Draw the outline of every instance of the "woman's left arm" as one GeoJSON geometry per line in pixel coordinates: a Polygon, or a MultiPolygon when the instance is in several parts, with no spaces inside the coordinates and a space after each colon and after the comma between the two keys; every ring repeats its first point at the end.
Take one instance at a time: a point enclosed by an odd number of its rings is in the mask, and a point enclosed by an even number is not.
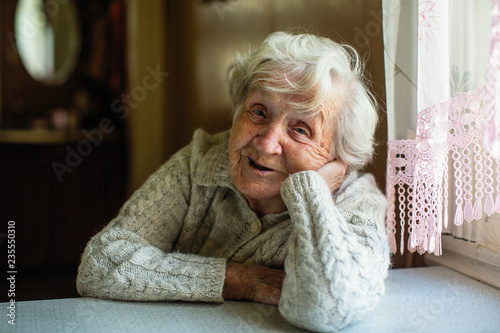
{"type": "Polygon", "coordinates": [[[290,322],[297,326],[316,331],[333,331],[341,329],[357,320],[365,313],[374,307],[384,291],[384,281],[387,275],[390,259],[388,245],[384,225],[386,199],[378,189],[371,175],[364,175],[350,182],[346,188],[341,188],[334,202],[329,187],[323,178],[315,171],[304,171],[291,175],[283,184],[281,190],[282,197],[288,208],[293,225],[285,266],[286,276],[283,284],[279,307],[281,313],[290,322]]]}

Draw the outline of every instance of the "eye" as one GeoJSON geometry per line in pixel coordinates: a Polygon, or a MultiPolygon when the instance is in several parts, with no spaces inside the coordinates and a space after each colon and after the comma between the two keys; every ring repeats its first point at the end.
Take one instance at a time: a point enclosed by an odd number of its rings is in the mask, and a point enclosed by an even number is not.
{"type": "Polygon", "coordinates": [[[297,132],[299,134],[304,135],[308,135],[308,133],[304,128],[300,128],[301,127],[297,128],[294,128],[295,132],[297,132]]]}
{"type": "Polygon", "coordinates": [[[256,106],[252,108],[248,111],[249,117],[252,121],[257,122],[263,122],[267,121],[268,117],[268,115],[265,108],[264,107],[260,105],[256,105],[256,106]]]}
{"type": "Polygon", "coordinates": [[[293,127],[292,130],[297,134],[302,137],[310,137],[311,135],[311,131],[307,124],[301,122],[301,123],[293,127]]]}
{"type": "Polygon", "coordinates": [[[253,110],[254,115],[258,116],[259,117],[266,118],[266,113],[261,109],[257,109],[253,110]]]}

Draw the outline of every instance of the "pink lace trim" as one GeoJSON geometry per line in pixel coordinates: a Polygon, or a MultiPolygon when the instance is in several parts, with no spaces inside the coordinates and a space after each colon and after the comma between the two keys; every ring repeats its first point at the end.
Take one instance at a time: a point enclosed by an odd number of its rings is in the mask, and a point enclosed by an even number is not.
{"type": "Polygon", "coordinates": [[[488,216],[500,210],[500,163],[492,158],[491,152],[482,148],[481,143],[485,129],[487,90],[484,86],[467,93],[463,93],[445,103],[437,105],[420,112],[417,118],[417,138],[412,140],[388,141],[388,152],[386,194],[389,202],[387,218],[387,226],[392,251],[396,253],[396,213],[399,212],[399,220],[401,224],[401,235],[400,252],[404,253],[404,232],[408,229],[408,249],[412,252],[441,254],[441,228],[448,225],[448,208],[449,188],[454,188],[456,208],[454,222],[457,225],[481,218],[483,211],[488,216]],[[449,185],[449,175],[453,180],[449,185]]]}
{"type": "Polygon", "coordinates": [[[500,25],[500,0],[493,0],[491,45],[488,75],[488,82],[485,86],[467,93],[463,93],[445,103],[432,107],[420,112],[417,117],[417,131],[415,140],[388,141],[386,195],[388,200],[387,229],[392,252],[397,252],[396,235],[396,222],[400,220],[401,230],[400,253],[404,252],[405,234],[406,228],[408,232],[408,249],[412,252],[441,254],[441,229],[448,226],[448,201],[450,189],[455,195],[455,207],[454,223],[459,226],[465,221],[469,222],[480,219],[484,213],[489,216],[496,212],[500,213],[500,25]]]}

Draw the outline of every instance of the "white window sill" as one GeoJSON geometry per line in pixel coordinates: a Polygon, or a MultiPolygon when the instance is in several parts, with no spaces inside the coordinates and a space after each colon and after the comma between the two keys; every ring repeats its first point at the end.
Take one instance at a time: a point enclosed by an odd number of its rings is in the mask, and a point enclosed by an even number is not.
{"type": "Polygon", "coordinates": [[[461,240],[448,235],[442,235],[442,242],[443,254],[440,256],[429,254],[425,256],[426,263],[430,265],[442,265],[500,290],[500,253],[498,250],[478,244],[461,240]]]}

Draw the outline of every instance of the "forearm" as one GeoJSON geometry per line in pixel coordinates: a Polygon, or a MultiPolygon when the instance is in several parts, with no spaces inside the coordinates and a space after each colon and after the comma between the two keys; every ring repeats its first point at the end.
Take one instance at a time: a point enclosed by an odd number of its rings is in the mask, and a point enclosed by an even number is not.
{"type": "Polygon", "coordinates": [[[222,302],[222,289],[225,271],[225,259],[201,257],[201,256],[176,253],[166,253],[155,247],[147,244],[141,237],[126,230],[116,228],[104,230],[93,238],[86,248],[79,269],[77,281],[77,287],[80,294],[84,296],[123,300],[144,301],[157,301],[174,300],[222,302]]]}
{"type": "Polygon", "coordinates": [[[343,328],[370,309],[383,292],[385,274],[388,264],[388,257],[385,257],[384,234],[379,232],[375,216],[364,216],[354,210],[355,218],[361,218],[359,234],[354,231],[356,223],[348,218],[350,213],[342,210],[333,203],[328,186],[315,172],[305,172],[293,175],[283,184],[282,195],[290,214],[294,228],[287,258],[285,262],[286,277],[284,282],[280,304],[280,311],[286,319],[298,326],[319,331],[329,331],[343,328]],[[370,224],[375,224],[373,231],[370,224]]]}

